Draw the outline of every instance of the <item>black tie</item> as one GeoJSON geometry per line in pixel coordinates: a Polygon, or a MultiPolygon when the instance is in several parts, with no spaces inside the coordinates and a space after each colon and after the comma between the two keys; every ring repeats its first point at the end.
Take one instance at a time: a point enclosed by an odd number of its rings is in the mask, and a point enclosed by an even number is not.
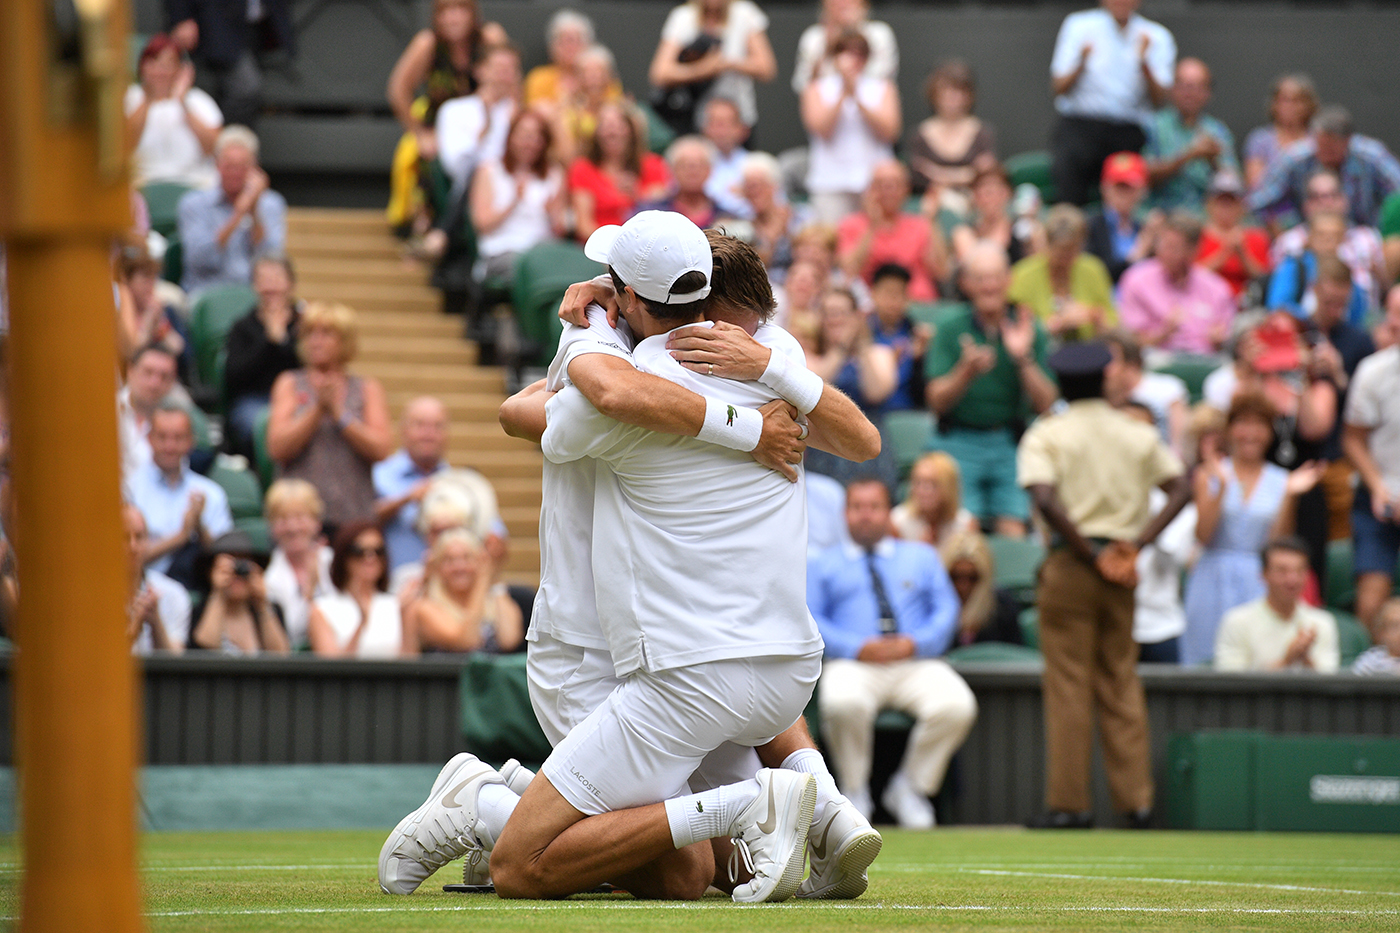
{"type": "Polygon", "coordinates": [[[869,549],[866,554],[868,567],[880,617],[879,621],[881,633],[887,635],[896,633],[898,629],[894,612],[890,603],[884,583],[876,567],[874,549],[869,549]]]}

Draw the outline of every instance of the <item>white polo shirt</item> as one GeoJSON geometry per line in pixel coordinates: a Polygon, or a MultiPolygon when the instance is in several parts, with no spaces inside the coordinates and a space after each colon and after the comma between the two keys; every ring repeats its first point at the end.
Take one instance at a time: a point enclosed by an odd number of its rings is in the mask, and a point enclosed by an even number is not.
{"type": "Polygon", "coordinates": [[[1057,36],[1051,63],[1052,78],[1064,77],[1076,71],[1084,46],[1092,47],[1084,72],[1068,93],[1055,98],[1057,112],[1065,115],[1145,125],[1153,113],[1148,89],[1140,68],[1139,42],[1146,35],[1150,42],[1147,54],[1148,65],[1157,83],[1166,89],[1173,85],[1177,43],[1171,33],[1161,25],[1134,14],[1122,29],[1110,13],[1100,7],[1071,14],[1065,18],[1057,36]]]}
{"type": "MultiPolygon", "coordinates": [[[[592,461],[551,462],[547,458],[543,465],[539,540],[541,572],[528,639],[534,641],[540,632],[568,645],[606,650],[608,645],[598,622],[592,563],[596,464],[592,461]]],[[[609,327],[604,310],[598,305],[588,306],[588,329],[565,323],[556,355],[547,372],[546,389],[557,392],[571,385],[567,373],[569,363],[587,353],[602,353],[631,361],[632,336],[621,319],[617,328],[609,327]]]]}
{"type": "Polygon", "coordinates": [[[1371,455],[1381,472],[1387,489],[1392,493],[1400,493],[1400,346],[1393,346],[1362,359],[1352,378],[1345,411],[1345,423],[1371,430],[1368,445],[1371,455]]]}
{"type": "MultiPolygon", "coordinates": [[[[575,388],[566,388],[550,400],[543,447],[546,458],[559,464],[590,457],[598,461],[592,565],[600,621],[619,678],[639,669],[657,671],[725,659],[805,656],[821,651],[822,641],[805,602],[806,487],[760,465],[749,455],[690,438],[654,433],[603,417],[575,388]]],[[[662,335],[642,341],[633,353],[638,368],[727,403],[756,407],[775,399],[772,391],[757,382],[738,382],[689,372],[669,355],[662,335]]],[[[770,333],[763,338],[781,342],[774,352],[788,352],[795,346],[770,333]]]]}

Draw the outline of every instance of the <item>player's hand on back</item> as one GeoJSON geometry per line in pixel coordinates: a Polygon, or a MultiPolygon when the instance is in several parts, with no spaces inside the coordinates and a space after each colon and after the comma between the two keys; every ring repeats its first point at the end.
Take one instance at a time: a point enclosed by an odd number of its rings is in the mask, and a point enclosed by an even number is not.
{"type": "Polygon", "coordinates": [[[752,337],[744,328],[724,322],[717,322],[711,327],[692,325],[675,329],[668,335],[667,346],[673,358],[692,371],[743,381],[758,381],[767,368],[772,351],[752,337]]]}
{"type": "Polygon", "coordinates": [[[798,478],[794,465],[801,463],[806,448],[805,427],[796,421],[798,413],[794,407],[780,399],[775,399],[758,409],[763,416],[763,431],[758,445],[751,453],[754,459],[763,466],[781,473],[791,481],[796,482],[798,478]]]}

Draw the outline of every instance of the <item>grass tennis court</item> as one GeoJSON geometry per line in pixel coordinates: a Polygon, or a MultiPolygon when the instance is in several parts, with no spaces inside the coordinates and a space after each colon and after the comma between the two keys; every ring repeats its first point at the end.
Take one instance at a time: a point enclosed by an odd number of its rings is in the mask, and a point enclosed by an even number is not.
{"type": "MultiPolygon", "coordinates": [[[[144,838],[144,873],[150,929],[157,931],[407,931],[465,930],[600,931],[702,930],[708,933],[736,931],[939,930],[1138,930],[1257,929],[1378,931],[1400,929],[1400,837],[1363,835],[1081,832],[1065,834],[1004,829],[941,829],[930,834],[887,830],[885,850],[872,868],[870,892],[855,902],[800,902],[740,908],[719,897],[687,905],[648,905],[623,896],[583,897],[563,902],[503,902],[490,895],[444,894],[439,886],[456,874],[449,865],[412,898],[389,898],[376,889],[375,863],[384,834],[365,831],[149,834],[144,838]]],[[[18,868],[14,839],[5,839],[1,853],[0,910],[7,919],[17,916],[18,868]]],[[[102,867],[75,842],[72,875],[76,886],[102,867]]]]}

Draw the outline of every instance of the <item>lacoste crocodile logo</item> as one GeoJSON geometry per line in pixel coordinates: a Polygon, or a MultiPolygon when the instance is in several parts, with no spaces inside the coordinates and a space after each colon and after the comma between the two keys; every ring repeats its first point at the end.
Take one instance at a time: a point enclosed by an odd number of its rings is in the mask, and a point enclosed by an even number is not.
{"type": "Polygon", "coordinates": [[[734,424],[734,420],[737,414],[736,408],[732,405],[727,405],[727,420],[726,425],[732,427],[734,424]]]}

